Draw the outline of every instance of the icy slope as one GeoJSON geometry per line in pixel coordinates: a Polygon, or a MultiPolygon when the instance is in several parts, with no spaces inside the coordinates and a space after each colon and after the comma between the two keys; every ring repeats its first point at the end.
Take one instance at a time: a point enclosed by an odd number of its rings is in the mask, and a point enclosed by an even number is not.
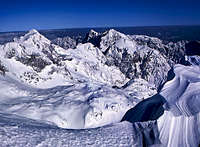
{"type": "Polygon", "coordinates": [[[166,110],[163,116],[158,119],[158,125],[160,133],[160,139],[163,144],[169,147],[174,146],[174,147],[183,146],[183,147],[188,146],[198,146],[200,143],[200,106],[200,66],[189,66],[177,65],[174,67],[175,77],[172,81],[167,82],[161,91],[161,94],[168,102],[164,105],[166,110]]]}
{"type": "Polygon", "coordinates": [[[120,121],[126,111],[133,106],[143,99],[155,94],[156,91],[152,89],[151,85],[144,82],[139,81],[135,81],[131,86],[132,92],[130,93],[127,86],[127,89],[113,89],[112,87],[108,86],[98,83],[93,82],[93,83],[86,82],[82,83],[73,83],[73,84],[46,89],[39,89],[31,87],[28,87],[22,83],[18,82],[7,76],[4,77],[0,76],[0,90],[1,94],[0,105],[0,111],[4,113],[17,114],[17,115],[41,121],[48,123],[52,123],[60,127],[65,128],[81,129],[86,128],[90,128],[97,127],[113,123],[120,121]],[[132,96],[135,92],[136,97],[132,97],[132,96]]]}

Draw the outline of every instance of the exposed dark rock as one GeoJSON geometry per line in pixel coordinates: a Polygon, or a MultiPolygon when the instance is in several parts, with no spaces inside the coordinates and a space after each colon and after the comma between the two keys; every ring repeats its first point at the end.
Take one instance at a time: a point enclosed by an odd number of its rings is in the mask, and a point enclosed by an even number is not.
{"type": "Polygon", "coordinates": [[[93,30],[89,30],[91,31],[85,35],[87,36],[83,39],[82,43],[88,43],[88,42],[93,44],[94,46],[99,47],[100,47],[101,38],[102,36],[100,34],[93,30]]]}
{"type": "Polygon", "coordinates": [[[160,95],[158,94],[155,95],[149,98],[142,101],[135,106],[129,110],[128,110],[124,116],[121,121],[128,121],[132,123],[139,122],[141,122],[153,120],[157,120],[164,112],[163,104],[167,101],[160,95]]]}
{"type": "Polygon", "coordinates": [[[190,42],[185,45],[186,49],[186,51],[185,52],[187,56],[191,56],[198,55],[200,56],[200,41],[192,41],[190,42]]]}
{"type": "Polygon", "coordinates": [[[3,66],[0,60],[0,73],[1,75],[5,75],[6,71],[7,73],[8,71],[4,65],[3,66]]]}
{"type": "Polygon", "coordinates": [[[135,145],[133,146],[148,147],[152,145],[153,146],[157,146],[155,145],[159,146],[161,145],[161,141],[159,139],[159,133],[158,128],[157,121],[150,121],[146,122],[139,122],[133,123],[133,136],[134,142],[137,142],[137,145],[133,144],[135,145]]]}
{"type": "Polygon", "coordinates": [[[65,49],[67,49],[72,48],[72,49],[76,48],[76,40],[73,39],[69,37],[65,37],[63,38],[57,38],[51,41],[52,43],[57,45],[65,49]]]}
{"type": "Polygon", "coordinates": [[[17,60],[24,64],[32,67],[35,71],[39,72],[46,67],[46,66],[52,64],[48,62],[41,58],[41,56],[35,55],[29,55],[31,56],[26,56],[19,58],[17,58],[17,60]]]}

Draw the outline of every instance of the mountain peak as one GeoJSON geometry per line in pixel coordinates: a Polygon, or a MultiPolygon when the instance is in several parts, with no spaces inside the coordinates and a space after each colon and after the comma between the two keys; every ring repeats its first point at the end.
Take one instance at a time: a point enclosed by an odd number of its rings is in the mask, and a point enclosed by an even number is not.
{"type": "Polygon", "coordinates": [[[39,33],[36,29],[32,29],[28,31],[28,34],[32,34],[39,33]]]}
{"type": "Polygon", "coordinates": [[[101,34],[100,34],[92,29],[86,34],[86,36],[83,41],[83,43],[88,43],[89,42],[93,44],[94,45],[99,47],[100,40],[101,38],[101,34]]]}
{"type": "Polygon", "coordinates": [[[38,30],[33,29],[31,30],[23,36],[22,36],[16,41],[19,43],[27,42],[32,43],[30,42],[35,43],[37,42],[39,44],[43,43],[50,44],[50,40],[49,40],[44,36],[37,31],[38,30]]]}
{"type": "Polygon", "coordinates": [[[115,33],[113,34],[117,33],[121,33],[119,32],[118,31],[114,29],[111,29],[107,31],[107,33],[111,34],[115,33]]]}
{"type": "Polygon", "coordinates": [[[117,37],[123,38],[127,38],[127,36],[125,34],[121,33],[116,30],[112,29],[109,30],[105,32],[104,31],[104,36],[107,36],[109,38],[114,38],[112,37],[116,38],[115,37],[119,38],[117,37]]]}

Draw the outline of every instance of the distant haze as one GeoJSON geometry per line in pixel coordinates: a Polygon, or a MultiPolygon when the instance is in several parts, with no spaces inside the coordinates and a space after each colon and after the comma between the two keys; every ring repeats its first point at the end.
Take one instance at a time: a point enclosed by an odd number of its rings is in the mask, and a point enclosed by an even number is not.
{"type": "MultiPolygon", "coordinates": [[[[146,36],[156,37],[161,39],[166,43],[170,41],[175,42],[183,40],[200,40],[200,25],[198,26],[161,26],[141,27],[118,27],[112,28],[116,30],[126,34],[129,35],[148,35],[146,36]]],[[[111,29],[111,28],[75,28],[73,29],[63,29],[39,30],[40,33],[46,37],[51,40],[61,37],[62,38],[68,36],[76,40],[77,39],[83,39],[90,30],[90,29],[94,29],[95,31],[102,32],[111,29]]],[[[18,31],[14,32],[0,32],[0,44],[3,44],[7,42],[13,41],[13,38],[22,36],[27,32],[25,31],[18,31]]]]}

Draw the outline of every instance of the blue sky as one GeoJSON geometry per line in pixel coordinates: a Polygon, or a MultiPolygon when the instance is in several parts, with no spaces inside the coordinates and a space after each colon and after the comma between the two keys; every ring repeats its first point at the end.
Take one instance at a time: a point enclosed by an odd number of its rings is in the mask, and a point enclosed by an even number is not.
{"type": "Polygon", "coordinates": [[[65,28],[88,27],[104,27],[108,26],[112,27],[125,26],[152,26],[163,25],[195,25],[200,24],[200,10],[199,8],[200,4],[200,0],[53,0],[0,0],[0,31],[9,31],[28,30],[33,28],[38,29],[48,29],[65,28]]]}

